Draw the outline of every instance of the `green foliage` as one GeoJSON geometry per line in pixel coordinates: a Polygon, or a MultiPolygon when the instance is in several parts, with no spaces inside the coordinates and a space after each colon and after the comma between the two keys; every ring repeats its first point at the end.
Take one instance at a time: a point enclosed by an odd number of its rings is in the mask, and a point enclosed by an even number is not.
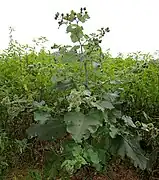
{"type": "Polygon", "coordinates": [[[32,170],[30,171],[29,172],[29,173],[27,177],[26,176],[26,180],[31,180],[29,179],[38,180],[42,180],[42,177],[39,171],[37,170],[33,170],[35,171],[32,170]]]}
{"type": "MultiPolygon", "coordinates": [[[[103,53],[100,44],[106,32],[110,32],[109,28],[100,28],[97,33],[93,33],[89,35],[85,34],[82,24],[86,22],[89,18],[86,8],[81,8],[79,13],[72,11],[68,14],[56,14],[55,18],[58,22],[59,26],[66,25],[66,32],[70,34],[70,37],[75,46],[68,46],[54,45],[48,53],[43,47],[38,54],[34,49],[28,46],[22,46],[11,39],[9,47],[0,57],[0,128],[2,132],[0,136],[0,151],[2,155],[0,163],[1,173],[8,165],[13,166],[14,162],[12,158],[24,153],[29,148],[28,143],[34,138],[54,144],[52,148],[49,148],[49,156],[46,161],[46,166],[44,171],[48,179],[54,178],[63,175],[63,180],[70,176],[83,166],[91,166],[100,171],[104,170],[109,160],[113,157],[129,158],[135,166],[143,170],[147,169],[152,170],[152,159],[156,160],[157,156],[159,125],[157,121],[159,116],[158,112],[159,104],[159,70],[158,62],[154,63],[150,57],[145,56],[145,62],[136,60],[130,55],[125,59],[121,57],[112,58],[109,53],[103,53]],[[154,148],[152,152],[141,146],[141,141],[148,140],[147,144],[154,148]]],[[[30,176],[35,179],[42,179],[38,172],[30,173],[30,176]]],[[[36,44],[47,41],[42,36],[36,44]]],[[[137,58],[141,54],[136,54],[137,58]]]]}
{"type": "MultiPolygon", "coordinates": [[[[30,138],[35,137],[41,138],[39,139],[41,140],[53,140],[55,138],[59,138],[64,136],[66,132],[65,125],[65,124],[60,121],[60,119],[53,119],[44,124],[32,124],[27,130],[27,132],[30,138]]],[[[45,115],[43,118],[45,119],[45,115]]]]}
{"type": "Polygon", "coordinates": [[[65,114],[64,119],[67,126],[67,132],[69,132],[72,136],[73,139],[78,143],[82,142],[82,138],[87,139],[90,137],[90,134],[95,133],[98,128],[101,124],[102,123],[101,118],[100,112],[98,111],[90,111],[88,114],[84,115],[83,113],[79,112],[70,112],[65,114]]]}

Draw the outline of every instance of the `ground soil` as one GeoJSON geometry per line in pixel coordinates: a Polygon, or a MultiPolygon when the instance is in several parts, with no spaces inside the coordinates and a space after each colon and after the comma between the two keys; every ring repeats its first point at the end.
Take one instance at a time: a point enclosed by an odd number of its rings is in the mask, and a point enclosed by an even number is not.
{"type": "Polygon", "coordinates": [[[106,175],[96,174],[97,173],[92,170],[92,171],[87,169],[83,170],[83,173],[82,170],[77,173],[72,179],[73,180],[84,180],[85,178],[95,180],[127,180],[140,180],[139,175],[137,173],[136,169],[130,166],[129,167],[125,164],[123,162],[119,162],[118,161],[114,162],[109,166],[108,171],[104,174],[106,175]]]}
{"type": "MultiPolygon", "coordinates": [[[[118,166],[116,165],[112,165],[112,170],[111,168],[108,174],[109,175],[103,175],[97,174],[92,170],[88,168],[89,169],[83,169],[81,170],[75,175],[71,178],[69,179],[74,180],[108,180],[140,180],[139,176],[137,174],[134,170],[133,168],[124,167],[123,165],[118,166]]],[[[5,179],[8,180],[13,180],[15,176],[16,178],[16,180],[25,180],[28,174],[28,170],[25,166],[24,169],[13,169],[11,174],[5,179]]]]}
{"type": "MultiPolygon", "coordinates": [[[[117,159],[111,161],[107,171],[103,174],[98,174],[94,169],[87,167],[84,168],[80,170],[74,175],[69,179],[72,180],[159,180],[159,163],[157,163],[157,164],[154,171],[150,174],[149,175],[142,172],[142,177],[141,175],[141,171],[140,171],[132,166],[130,162],[119,160],[121,159],[117,159]]],[[[36,169],[40,171],[38,172],[43,172],[44,162],[44,149],[43,149],[46,144],[46,142],[40,143],[42,142],[36,142],[38,143],[34,143],[34,147],[31,147],[36,150],[35,153],[36,160],[34,157],[32,161],[31,162],[29,156],[27,160],[27,155],[20,160],[14,167],[15,168],[11,168],[5,179],[3,177],[3,180],[26,180],[26,178],[30,169],[36,169]]],[[[33,179],[28,179],[31,180],[33,179]]]]}

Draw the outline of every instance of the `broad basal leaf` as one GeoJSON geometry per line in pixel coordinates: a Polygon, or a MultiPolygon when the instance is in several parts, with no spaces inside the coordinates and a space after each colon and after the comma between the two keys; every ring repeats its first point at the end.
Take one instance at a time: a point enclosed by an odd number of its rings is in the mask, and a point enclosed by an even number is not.
{"type": "Polygon", "coordinates": [[[140,169],[145,170],[147,166],[147,163],[148,159],[144,156],[139,144],[137,141],[138,140],[133,139],[135,140],[124,141],[125,150],[128,157],[129,157],[133,160],[134,164],[135,167],[139,166],[140,169]]]}
{"type": "Polygon", "coordinates": [[[64,119],[67,125],[67,131],[72,134],[73,139],[77,142],[82,142],[82,138],[86,139],[89,138],[90,134],[96,132],[97,128],[101,125],[101,113],[98,111],[92,111],[87,115],[85,115],[80,112],[70,112],[65,115],[64,119]]]}
{"type": "Polygon", "coordinates": [[[66,134],[66,127],[64,123],[59,120],[51,120],[49,121],[45,124],[34,124],[27,129],[27,133],[29,137],[36,137],[36,136],[41,140],[50,140],[62,137],[63,136],[66,134]]]}
{"type": "Polygon", "coordinates": [[[157,161],[159,150],[157,149],[155,149],[152,151],[147,164],[147,169],[150,171],[152,171],[154,164],[154,162],[158,162],[157,161]]]}
{"type": "Polygon", "coordinates": [[[123,139],[123,141],[121,141],[120,147],[118,149],[118,154],[122,156],[124,159],[125,155],[130,158],[133,162],[135,167],[138,167],[143,170],[146,169],[147,165],[147,160],[148,160],[143,154],[143,152],[141,148],[140,147],[139,142],[135,139],[131,139],[127,140],[123,139]]]}

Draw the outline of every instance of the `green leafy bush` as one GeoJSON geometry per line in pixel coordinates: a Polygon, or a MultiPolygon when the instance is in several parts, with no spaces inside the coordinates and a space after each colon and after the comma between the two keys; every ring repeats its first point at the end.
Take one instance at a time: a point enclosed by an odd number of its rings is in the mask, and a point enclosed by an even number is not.
{"type": "Polygon", "coordinates": [[[158,63],[138,61],[129,56],[125,59],[119,57],[113,58],[108,54],[103,53],[100,44],[105,34],[110,31],[109,28],[100,28],[97,33],[93,33],[89,35],[85,34],[82,24],[86,22],[89,18],[86,8],[82,8],[78,14],[72,10],[69,14],[56,14],[55,18],[58,22],[59,26],[66,25],[66,30],[75,46],[63,46],[54,44],[49,52],[42,48],[39,53],[35,52],[33,48],[26,46],[23,47],[16,42],[12,41],[7,51],[1,54],[0,67],[0,127],[5,133],[5,137],[11,141],[7,144],[8,151],[4,153],[4,142],[8,143],[1,134],[1,140],[2,153],[5,158],[3,164],[7,162],[11,163],[9,152],[18,147],[13,155],[17,155],[17,152],[24,153],[30,139],[35,138],[43,141],[47,141],[54,144],[49,150],[51,154],[47,160],[50,170],[46,169],[50,178],[59,176],[59,172],[64,175],[69,176],[85,165],[95,167],[97,171],[101,171],[105,169],[108,162],[113,157],[129,158],[135,166],[143,170],[152,168],[151,159],[151,153],[146,151],[141,146],[142,141],[149,137],[150,141],[150,145],[154,148],[158,147],[157,141],[159,124],[157,124],[159,101],[158,63]],[[17,144],[13,147],[8,144],[17,144]],[[29,54],[24,50],[29,49],[29,54]]]}

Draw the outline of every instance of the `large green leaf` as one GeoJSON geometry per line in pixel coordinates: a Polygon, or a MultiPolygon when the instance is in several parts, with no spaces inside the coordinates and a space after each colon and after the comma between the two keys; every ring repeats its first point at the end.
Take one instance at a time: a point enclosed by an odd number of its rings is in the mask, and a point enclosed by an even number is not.
{"type": "Polygon", "coordinates": [[[51,140],[62,137],[63,136],[66,134],[66,127],[64,123],[62,121],[58,120],[51,120],[49,121],[45,124],[34,124],[30,126],[27,130],[27,133],[29,137],[36,137],[36,136],[41,140],[51,140]]]}
{"type": "Polygon", "coordinates": [[[73,43],[78,42],[79,39],[77,35],[73,33],[71,33],[70,37],[73,43]]]}
{"type": "Polygon", "coordinates": [[[70,112],[65,115],[64,119],[67,125],[67,131],[72,134],[73,139],[77,142],[82,142],[82,138],[86,139],[89,138],[90,134],[96,132],[98,127],[101,125],[101,115],[100,111],[96,111],[98,110],[94,111],[90,111],[90,113],[86,115],[85,115],[80,112],[70,112]]]}
{"type": "Polygon", "coordinates": [[[102,101],[99,105],[105,109],[107,109],[111,110],[115,108],[112,104],[111,102],[107,101],[102,101]]]}
{"type": "Polygon", "coordinates": [[[83,28],[84,27],[76,25],[72,25],[72,27],[70,27],[66,30],[69,32],[71,32],[71,33],[70,37],[73,43],[78,42],[79,42],[79,41],[83,36],[83,30],[82,32],[83,28]]]}
{"type": "Polygon", "coordinates": [[[111,110],[115,108],[113,105],[110,101],[101,101],[99,102],[91,102],[91,104],[92,106],[97,108],[97,109],[102,111],[103,112],[106,110],[111,110]]]}
{"type": "Polygon", "coordinates": [[[113,155],[117,154],[121,156],[123,159],[126,156],[130,158],[133,162],[135,167],[138,167],[143,170],[146,169],[147,165],[147,163],[148,159],[145,157],[137,139],[137,137],[132,139],[125,139],[120,136],[116,136],[118,137],[114,139],[112,139],[111,144],[111,152],[113,155]]]}
{"type": "Polygon", "coordinates": [[[144,156],[139,144],[137,140],[133,139],[133,140],[124,141],[125,151],[127,156],[133,160],[134,164],[135,167],[139,166],[139,168],[143,170],[146,169],[147,165],[147,163],[148,159],[144,156]]]}
{"type": "Polygon", "coordinates": [[[72,32],[74,30],[72,25],[69,25],[66,30],[67,33],[72,32]]]}
{"type": "MultiPolygon", "coordinates": [[[[73,48],[72,47],[72,51],[65,53],[62,58],[62,62],[66,63],[71,62],[76,62],[79,58],[76,53],[73,52],[73,48]]],[[[74,49],[75,49],[75,48],[74,47],[74,49]]]]}
{"type": "Polygon", "coordinates": [[[89,158],[92,163],[95,164],[99,164],[100,161],[98,156],[98,152],[96,152],[91,148],[90,148],[86,150],[84,155],[88,158],[89,158]]]}
{"type": "Polygon", "coordinates": [[[34,120],[38,122],[40,124],[45,124],[45,122],[51,118],[51,117],[50,113],[47,112],[43,112],[38,111],[34,112],[34,120]]]}
{"type": "Polygon", "coordinates": [[[117,95],[117,92],[113,92],[115,93],[107,93],[103,95],[103,98],[108,101],[113,102],[114,102],[120,97],[118,93],[117,95]]]}

